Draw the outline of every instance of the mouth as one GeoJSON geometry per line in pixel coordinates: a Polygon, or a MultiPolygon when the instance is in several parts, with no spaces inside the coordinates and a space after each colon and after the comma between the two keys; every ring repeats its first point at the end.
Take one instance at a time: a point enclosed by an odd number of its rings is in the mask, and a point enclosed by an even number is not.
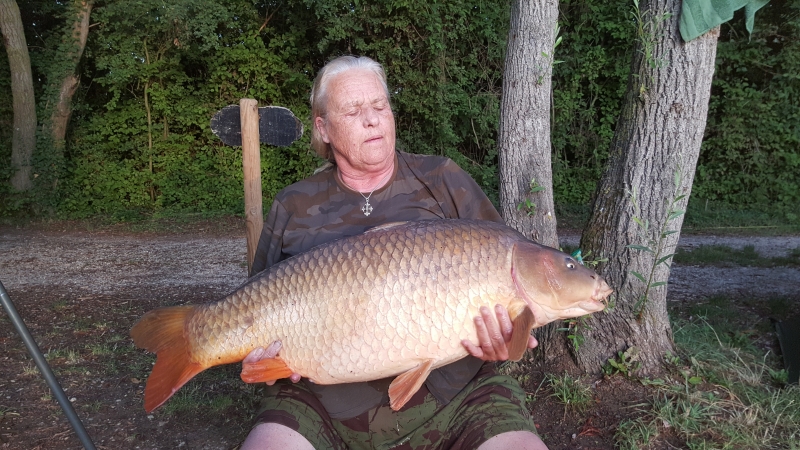
{"type": "Polygon", "coordinates": [[[591,297],[592,300],[601,303],[606,306],[608,305],[608,297],[613,291],[604,280],[600,279],[591,297]]]}
{"type": "Polygon", "coordinates": [[[374,136],[369,138],[364,141],[366,143],[373,143],[381,141],[383,138],[383,136],[377,135],[379,136],[374,136]]]}

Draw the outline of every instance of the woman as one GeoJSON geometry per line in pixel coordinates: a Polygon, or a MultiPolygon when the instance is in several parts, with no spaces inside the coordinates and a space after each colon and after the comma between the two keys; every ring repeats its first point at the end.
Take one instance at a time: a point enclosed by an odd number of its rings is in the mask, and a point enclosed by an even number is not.
{"type": "MultiPolygon", "coordinates": [[[[380,65],[367,57],[343,56],[330,62],[319,72],[311,93],[313,126],[311,142],[317,153],[331,163],[309,178],[289,186],[277,195],[263,229],[253,267],[254,274],[285,258],[337,238],[359,234],[372,227],[386,222],[442,218],[470,218],[502,222],[501,217],[474,181],[452,161],[446,158],[408,154],[395,151],[395,125],[384,72],[380,65]]],[[[510,338],[512,326],[506,310],[498,305],[493,314],[487,305],[475,319],[480,343],[462,342],[471,356],[435,370],[406,406],[396,412],[389,408],[387,390],[391,379],[322,387],[306,381],[295,384],[283,381],[268,387],[262,411],[241,450],[269,448],[289,449],[314,448],[494,448],[545,449],[525,409],[525,394],[514,379],[496,374],[494,366],[483,362],[508,359],[506,344],[510,338]]],[[[254,350],[244,362],[277,356],[281,344],[277,342],[265,349],[254,350]]],[[[529,338],[529,349],[537,346],[534,337],[529,338]]],[[[298,374],[290,378],[297,383],[298,374]]]]}

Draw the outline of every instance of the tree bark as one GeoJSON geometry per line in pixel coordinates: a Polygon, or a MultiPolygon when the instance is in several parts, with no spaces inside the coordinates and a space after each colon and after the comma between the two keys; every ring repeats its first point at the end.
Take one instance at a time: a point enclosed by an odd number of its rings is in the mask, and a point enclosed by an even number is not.
{"type": "MultiPolygon", "coordinates": [[[[558,13],[558,0],[515,0],[512,6],[508,44],[505,60],[498,143],[500,188],[500,211],[506,223],[539,243],[558,248],[552,184],[550,128],[551,82],[558,13]]],[[[550,358],[549,348],[564,348],[545,344],[552,343],[560,323],[554,323],[535,331],[541,345],[537,356],[550,358]]]]}
{"type": "Polygon", "coordinates": [[[595,194],[591,217],[582,235],[581,248],[609,259],[597,269],[615,291],[615,306],[606,313],[595,314],[588,321],[589,327],[582,331],[585,341],[576,352],[577,363],[583,372],[597,373],[608,360],[629,349],[638,361],[629,363],[633,369],[640,364],[640,374],[655,375],[661,372],[665,353],[673,349],[672,333],[666,310],[667,285],[657,285],[668,280],[670,258],[658,265],[658,261],[674,252],[691,188],[706,121],[718,34],[718,28],[695,40],[684,44],[679,34],[680,0],[644,0],[637,15],[639,30],[626,97],[611,146],[609,162],[595,194]],[[652,252],[630,247],[631,244],[651,248],[652,252]],[[634,275],[633,270],[646,279],[645,283],[634,275]]]}
{"type": "Polygon", "coordinates": [[[36,143],[36,126],[37,122],[30,60],[18,5],[15,0],[0,0],[0,26],[8,56],[10,66],[14,116],[13,127],[11,164],[13,173],[10,181],[13,189],[17,191],[29,191],[32,186],[32,176],[31,160],[36,143]]]}
{"type": "Polygon", "coordinates": [[[73,49],[67,53],[67,59],[70,63],[68,72],[64,74],[58,92],[58,96],[51,117],[51,133],[54,150],[59,153],[63,151],[68,123],[72,112],[71,101],[79,85],[79,78],[75,70],[82,56],[88,36],[90,15],[93,5],[93,1],[77,0],[75,4],[77,15],[72,25],[72,32],[66,36],[65,46],[73,49]]]}

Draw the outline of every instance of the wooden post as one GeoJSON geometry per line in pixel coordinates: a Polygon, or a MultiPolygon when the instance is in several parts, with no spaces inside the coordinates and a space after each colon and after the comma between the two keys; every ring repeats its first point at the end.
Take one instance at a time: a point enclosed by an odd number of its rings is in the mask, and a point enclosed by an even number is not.
{"type": "Polygon", "coordinates": [[[240,99],[240,110],[241,132],[242,141],[246,227],[247,233],[247,252],[248,276],[251,270],[260,235],[263,227],[263,215],[260,158],[259,123],[259,115],[256,99],[240,99]]]}

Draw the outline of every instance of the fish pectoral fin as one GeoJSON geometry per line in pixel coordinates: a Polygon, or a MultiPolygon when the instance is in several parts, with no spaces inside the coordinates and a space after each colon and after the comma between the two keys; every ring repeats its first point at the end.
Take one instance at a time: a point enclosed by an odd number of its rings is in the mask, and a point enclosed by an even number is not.
{"type": "Polygon", "coordinates": [[[242,363],[241,379],[247,383],[253,383],[268,382],[289,377],[293,372],[281,358],[277,357],[273,358],[268,358],[252,363],[242,363]]]}
{"type": "Polygon", "coordinates": [[[524,302],[520,302],[509,305],[509,316],[512,320],[513,327],[511,339],[509,343],[509,359],[515,361],[519,361],[522,357],[527,349],[528,340],[532,329],[535,323],[535,317],[531,309],[524,302]]]}
{"type": "Polygon", "coordinates": [[[431,371],[434,361],[433,359],[427,359],[418,366],[396,377],[392,382],[389,387],[388,393],[392,410],[397,411],[401,409],[420,388],[427,378],[431,371]]]}

